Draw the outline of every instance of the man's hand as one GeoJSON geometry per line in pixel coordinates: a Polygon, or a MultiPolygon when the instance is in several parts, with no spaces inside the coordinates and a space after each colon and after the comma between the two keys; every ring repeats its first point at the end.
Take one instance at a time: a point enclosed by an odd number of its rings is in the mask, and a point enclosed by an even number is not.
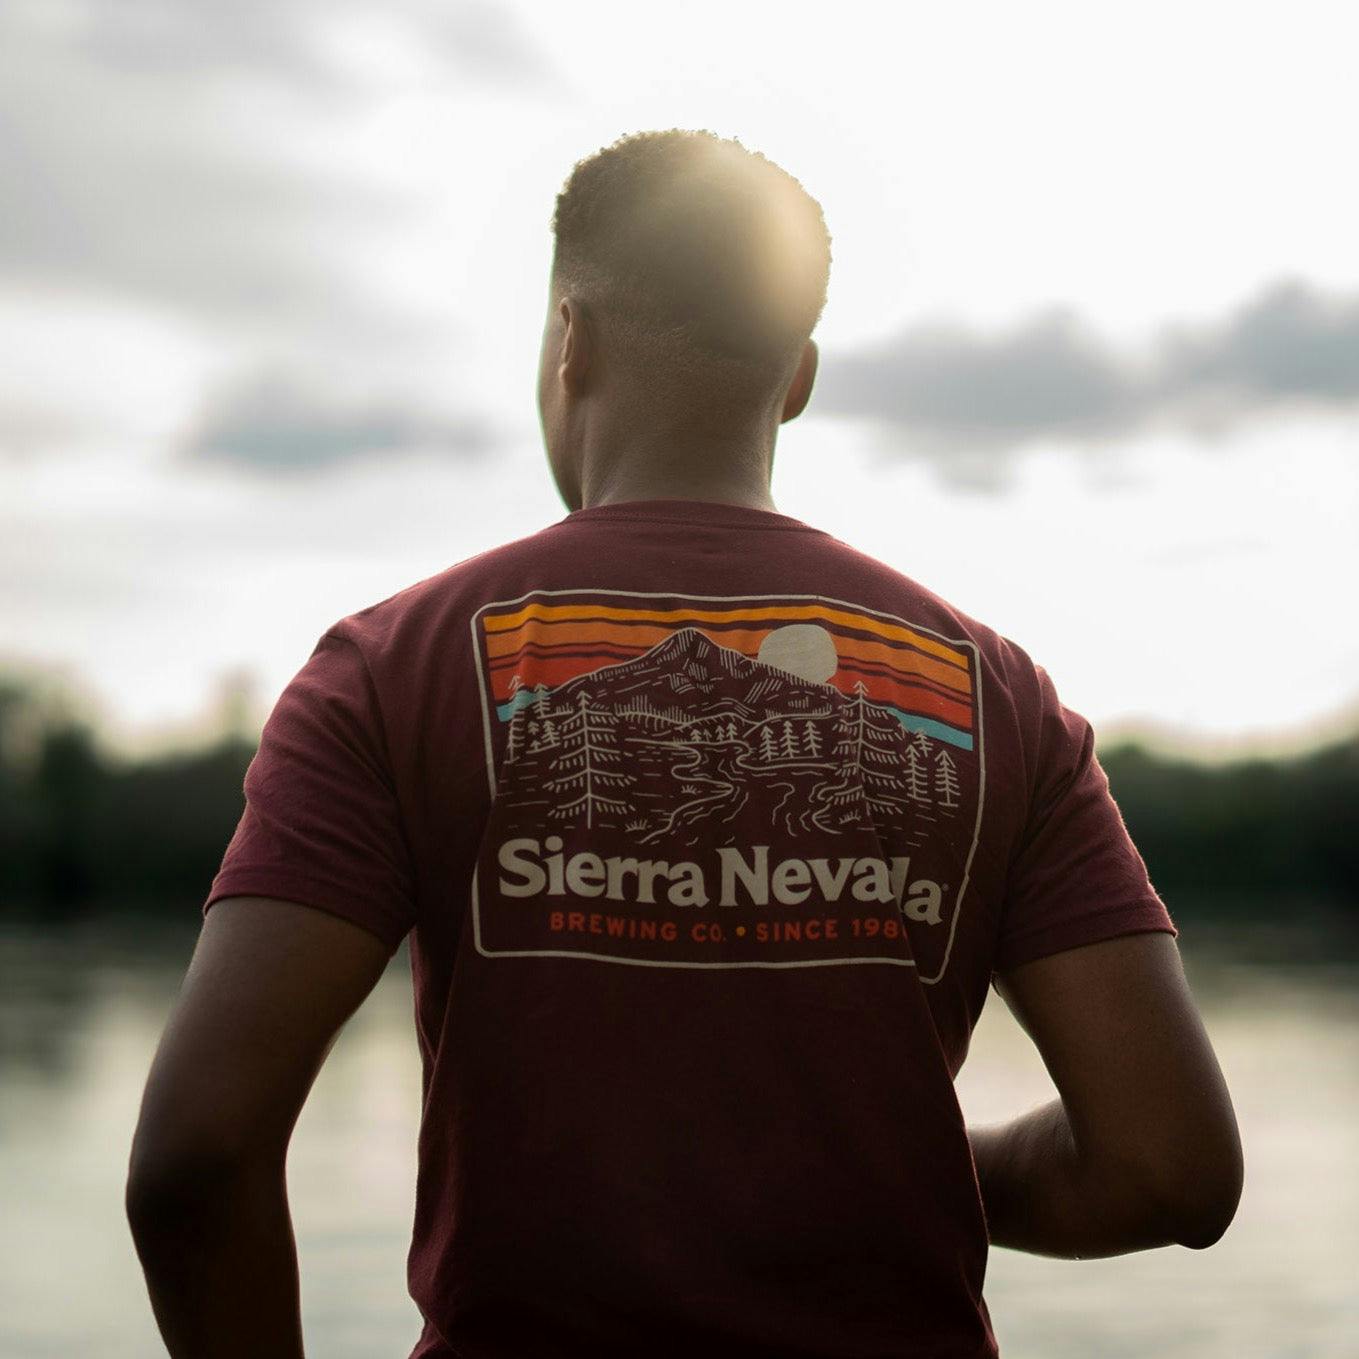
{"type": "Polygon", "coordinates": [[[127,1192],[128,1215],[162,1336],[174,1359],[302,1359],[295,1244],[286,1199],[284,1168],[289,1138],[310,1088],[339,1030],[377,982],[391,955],[378,937],[338,916],[295,903],[267,898],[239,897],[220,900],[209,909],[185,981],[151,1068],[132,1149],[127,1192]]]}

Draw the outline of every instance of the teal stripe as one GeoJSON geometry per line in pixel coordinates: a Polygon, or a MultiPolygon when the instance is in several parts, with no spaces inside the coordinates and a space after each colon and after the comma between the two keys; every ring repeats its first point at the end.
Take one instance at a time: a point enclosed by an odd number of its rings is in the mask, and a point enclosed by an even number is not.
{"type": "Polygon", "coordinates": [[[890,705],[875,705],[884,707],[891,713],[910,731],[922,731],[943,741],[969,751],[974,748],[974,740],[972,734],[931,718],[902,711],[890,705]]]}
{"type": "Polygon", "coordinates": [[[520,688],[511,700],[498,706],[496,710],[501,721],[508,721],[518,708],[533,706],[538,697],[538,691],[527,688],[520,688]]]}

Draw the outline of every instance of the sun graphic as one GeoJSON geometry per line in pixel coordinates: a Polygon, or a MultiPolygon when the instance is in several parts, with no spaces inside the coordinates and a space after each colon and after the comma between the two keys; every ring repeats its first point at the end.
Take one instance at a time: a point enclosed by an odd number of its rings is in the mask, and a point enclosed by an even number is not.
{"type": "Polygon", "coordinates": [[[757,656],[759,661],[814,683],[827,683],[840,666],[833,638],[827,629],[815,624],[798,623],[780,627],[770,632],[760,645],[757,656]]]}

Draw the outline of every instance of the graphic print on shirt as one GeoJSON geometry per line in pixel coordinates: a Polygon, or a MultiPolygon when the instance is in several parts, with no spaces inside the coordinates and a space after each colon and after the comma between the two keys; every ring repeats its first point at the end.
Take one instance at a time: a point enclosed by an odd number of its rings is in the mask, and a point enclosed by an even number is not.
{"type": "Polygon", "coordinates": [[[811,596],[712,598],[610,591],[554,590],[485,605],[473,618],[492,805],[472,888],[477,949],[487,955],[563,955],[658,966],[801,966],[834,963],[890,963],[918,967],[923,981],[938,981],[945,968],[981,826],[984,774],[977,646],[857,605],[811,596]]]}

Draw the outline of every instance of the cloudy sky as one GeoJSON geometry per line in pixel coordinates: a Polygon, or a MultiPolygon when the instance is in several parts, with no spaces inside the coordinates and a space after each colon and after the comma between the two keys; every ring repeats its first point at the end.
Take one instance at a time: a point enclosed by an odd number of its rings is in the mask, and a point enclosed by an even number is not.
{"type": "Polygon", "coordinates": [[[624,133],[650,127],[711,127],[781,161],[822,201],[835,244],[820,386],[807,415],[783,431],[774,488],[778,506],[889,562],[1022,644],[1106,738],[1134,726],[1207,751],[1359,723],[1359,651],[1351,596],[1359,570],[1359,205],[1351,163],[1359,100],[1350,65],[1359,30],[1340,5],[793,5],[689,3],[662,23],[628,2],[555,6],[439,0],[6,0],[0,27],[0,666],[64,674],[128,745],[184,736],[243,672],[263,713],[330,622],[458,560],[562,517],[543,463],[532,396],[556,191],[575,160],[624,133]]]}

